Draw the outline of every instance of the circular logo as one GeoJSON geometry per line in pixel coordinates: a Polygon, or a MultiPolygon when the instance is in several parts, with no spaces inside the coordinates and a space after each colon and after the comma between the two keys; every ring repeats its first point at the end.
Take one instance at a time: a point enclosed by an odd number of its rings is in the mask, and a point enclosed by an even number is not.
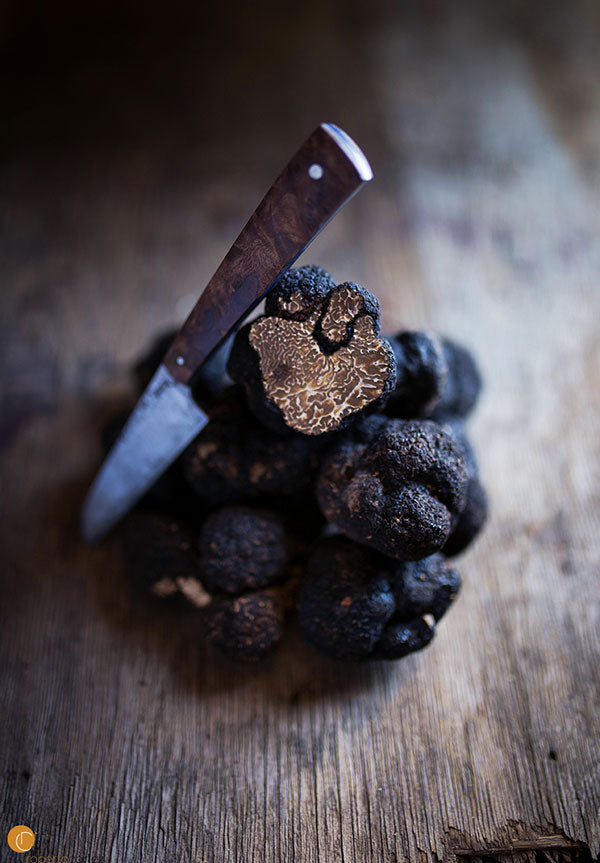
{"type": "Polygon", "coordinates": [[[22,825],[17,825],[10,830],[7,837],[8,844],[11,849],[18,853],[28,852],[33,846],[35,842],[35,835],[29,827],[22,825]]]}

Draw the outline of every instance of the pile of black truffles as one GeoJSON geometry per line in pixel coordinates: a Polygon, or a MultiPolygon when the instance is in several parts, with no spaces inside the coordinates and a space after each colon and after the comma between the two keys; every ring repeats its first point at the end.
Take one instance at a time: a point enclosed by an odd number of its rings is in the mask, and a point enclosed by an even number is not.
{"type": "MultiPolygon", "coordinates": [[[[264,314],[247,324],[205,364],[192,388],[211,421],[127,519],[123,536],[128,568],[153,595],[163,600],[183,597],[201,611],[209,641],[231,660],[256,660],[273,652],[282,638],[287,619],[295,619],[302,637],[322,653],[340,659],[397,659],[426,646],[460,588],[460,576],[448,560],[466,549],[483,527],[488,505],[464,422],[478,399],[482,380],[468,350],[430,332],[401,332],[385,339],[380,333],[380,304],[371,293],[355,283],[338,284],[321,268],[309,266],[289,271],[267,296],[264,314]]],[[[168,334],[135,366],[139,388],[143,388],[169,345],[168,334]]],[[[125,418],[117,417],[105,431],[105,446],[110,446],[125,418]]]]}

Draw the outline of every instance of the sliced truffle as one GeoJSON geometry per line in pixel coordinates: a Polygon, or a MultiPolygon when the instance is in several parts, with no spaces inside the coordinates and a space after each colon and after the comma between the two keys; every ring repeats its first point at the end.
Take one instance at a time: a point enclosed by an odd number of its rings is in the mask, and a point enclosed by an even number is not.
{"type": "Polygon", "coordinates": [[[209,410],[211,420],[183,455],[183,468],[185,477],[198,496],[206,503],[212,506],[238,502],[266,495],[289,495],[302,492],[310,483],[318,463],[318,446],[309,438],[300,435],[280,436],[264,428],[247,409],[240,388],[234,387],[226,391],[209,410]]]}
{"type": "Polygon", "coordinates": [[[266,587],[284,577],[292,555],[292,543],[286,532],[282,518],[274,512],[242,506],[222,508],[211,514],[204,523],[200,535],[201,571],[204,584],[212,592],[222,592],[234,594],[266,587]]]}
{"type": "Polygon", "coordinates": [[[304,638],[323,653],[338,659],[396,659],[425,647],[433,638],[436,624],[454,599],[460,587],[459,574],[449,566],[440,554],[418,563],[398,563],[339,535],[321,541],[307,562],[305,578],[300,588],[298,614],[298,625],[304,638]]]}
{"type": "Polygon", "coordinates": [[[211,604],[208,628],[208,637],[213,646],[230,659],[246,661],[253,661],[263,658],[275,649],[282,637],[284,629],[285,605],[283,596],[280,590],[272,588],[238,597],[217,599],[211,604]]]}
{"type": "Polygon", "coordinates": [[[160,598],[174,597],[179,591],[179,580],[198,579],[199,571],[199,558],[191,535],[179,522],[165,515],[149,512],[138,511],[131,514],[125,523],[124,545],[126,565],[136,580],[154,595],[160,598]]]}
{"type": "Polygon", "coordinates": [[[394,597],[389,580],[377,557],[370,551],[340,537],[334,537],[323,541],[309,560],[305,579],[300,588],[298,616],[298,624],[305,639],[327,655],[341,659],[366,658],[371,654],[395,608],[394,597]]]}
{"type": "Polygon", "coordinates": [[[265,425],[281,433],[292,429],[305,435],[319,435],[340,429],[367,409],[374,409],[392,391],[395,381],[395,360],[389,343],[380,337],[380,312],[378,300],[361,286],[350,282],[335,286],[329,274],[316,267],[295,269],[267,296],[266,313],[241,329],[236,336],[228,363],[228,370],[232,378],[244,387],[250,408],[265,425]]]}
{"type": "Polygon", "coordinates": [[[408,419],[428,416],[436,406],[445,387],[448,373],[448,367],[441,339],[433,333],[418,331],[404,331],[391,338],[390,342],[395,355],[397,378],[396,385],[385,406],[385,413],[391,417],[408,419]]]}
{"type": "Polygon", "coordinates": [[[400,560],[417,560],[439,551],[450,535],[454,520],[464,507],[468,476],[464,458],[452,436],[435,423],[427,420],[406,421],[375,416],[366,419],[343,440],[335,444],[323,459],[316,486],[317,497],[323,513],[347,536],[400,560]]]}

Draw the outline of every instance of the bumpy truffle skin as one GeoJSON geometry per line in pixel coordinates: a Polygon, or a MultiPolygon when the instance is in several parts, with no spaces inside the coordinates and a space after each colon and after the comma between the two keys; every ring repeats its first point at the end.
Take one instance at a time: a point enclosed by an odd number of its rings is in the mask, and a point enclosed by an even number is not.
{"type": "Polygon", "coordinates": [[[421,331],[403,331],[390,338],[396,361],[397,380],[396,385],[385,406],[385,414],[391,417],[407,419],[428,416],[438,403],[445,386],[448,373],[448,367],[441,339],[433,333],[421,331]]]}
{"type": "Polygon", "coordinates": [[[461,584],[459,573],[449,565],[442,554],[436,554],[419,561],[413,561],[404,563],[394,569],[391,578],[396,604],[396,618],[404,622],[416,618],[431,614],[436,622],[441,619],[458,594],[461,584]]]}
{"type": "Polygon", "coordinates": [[[266,587],[284,577],[286,568],[291,556],[291,546],[282,519],[274,512],[241,506],[224,508],[213,513],[205,521],[200,534],[201,571],[203,582],[209,591],[234,594],[266,587]]]}
{"type": "Polygon", "coordinates": [[[322,542],[309,560],[305,579],[300,589],[298,616],[298,623],[304,638],[324,653],[337,659],[355,659],[368,657],[372,652],[394,610],[394,598],[389,581],[371,552],[340,537],[333,537],[322,542]]]}
{"type": "Polygon", "coordinates": [[[486,521],[488,513],[488,502],[487,495],[478,477],[474,476],[468,482],[466,504],[457,521],[443,549],[444,554],[452,557],[462,553],[480,533],[486,521]]]}
{"type": "Polygon", "coordinates": [[[243,393],[236,387],[231,387],[209,409],[211,420],[185,452],[182,460],[185,477],[200,498],[212,506],[238,502],[264,495],[291,495],[302,491],[309,486],[317,465],[318,447],[312,439],[300,435],[280,436],[264,428],[245,407],[243,393]]]}
{"type": "Polygon", "coordinates": [[[428,420],[404,421],[377,416],[366,419],[340,443],[335,444],[323,459],[316,486],[317,498],[323,512],[346,536],[399,560],[418,560],[440,550],[448,538],[454,521],[464,507],[468,476],[464,459],[452,436],[438,425],[428,420]]]}
{"type": "Polygon", "coordinates": [[[481,376],[474,358],[468,349],[448,339],[443,339],[443,345],[444,355],[448,369],[448,373],[444,389],[431,417],[439,421],[448,417],[466,417],[473,409],[480,395],[482,384],[481,376]]]}
{"type": "Polygon", "coordinates": [[[128,568],[140,583],[154,595],[160,598],[174,597],[179,591],[179,580],[198,579],[199,562],[192,538],[186,529],[170,517],[155,513],[139,511],[132,514],[128,519],[125,526],[125,557],[128,568]]]}
{"type": "Polygon", "coordinates": [[[448,564],[442,554],[436,554],[420,561],[402,563],[391,570],[390,579],[395,599],[395,612],[377,644],[373,654],[374,658],[389,659],[398,659],[423,648],[431,642],[435,633],[435,626],[444,615],[457,596],[461,585],[459,573],[448,564]]]}
{"type": "Polygon", "coordinates": [[[436,624],[457,595],[460,585],[459,574],[447,564],[442,555],[436,555],[417,563],[399,563],[372,550],[358,545],[344,537],[334,536],[321,541],[307,562],[305,578],[300,588],[298,622],[302,636],[323,653],[338,659],[398,659],[426,646],[433,638],[436,624]]]}
{"type": "Polygon", "coordinates": [[[335,287],[335,282],[333,278],[325,269],[315,265],[307,265],[302,267],[289,269],[280,280],[276,287],[267,294],[265,302],[265,315],[270,316],[278,316],[293,320],[304,320],[319,309],[331,289],[335,287]],[[296,297],[299,292],[302,297],[302,303],[291,300],[296,297]]]}
{"type": "Polygon", "coordinates": [[[443,427],[452,434],[463,454],[467,468],[468,482],[466,494],[466,503],[462,511],[454,521],[452,531],[443,549],[444,554],[448,556],[454,556],[463,552],[473,541],[481,531],[486,521],[488,513],[488,502],[487,495],[480,481],[477,460],[472,446],[467,435],[464,421],[457,417],[450,417],[444,422],[443,427]]]}
{"type": "Polygon", "coordinates": [[[254,592],[240,597],[216,600],[211,606],[211,614],[208,627],[208,637],[211,643],[228,658],[240,661],[253,661],[263,658],[275,649],[282,637],[285,617],[284,603],[278,591],[274,589],[254,592]]]}
{"type": "Polygon", "coordinates": [[[232,378],[244,387],[250,408],[266,426],[280,433],[285,433],[291,429],[306,435],[320,435],[343,428],[366,410],[372,410],[386,399],[395,384],[395,361],[389,343],[380,337],[380,311],[378,301],[371,293],[355,283],[334,284],[330,274],[313,266],[290,271],[279,286],[268,295],[265,314],[241,329],[235,339],[227,368],[232,378]]]}

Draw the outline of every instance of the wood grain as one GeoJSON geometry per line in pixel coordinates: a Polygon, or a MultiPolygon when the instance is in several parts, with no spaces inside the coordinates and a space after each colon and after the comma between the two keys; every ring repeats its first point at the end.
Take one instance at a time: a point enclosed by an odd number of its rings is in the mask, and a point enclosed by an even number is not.
{"type": "MultiPolygon", "coordinates": [[[[374,5],[307,2],[292,15],[275,2],[190,10],[175,3],[166,27],[158,11],[148,12],[146,33],[126,5],[116,21],[97,10],[95,24],[74,43],[60,34],[70,21],[62,8],[40,18],[37,35],[14,15],[15,42],[5,41],[10,76],[0,171],[2,313],[2,619],[0,662],[4,710],[1,729],[3,830],[21,822],[37,832],[36,853],[92,861],[291,861],[588,860],[600,850],[598,570],[600,562],[599,496],[600,138],[600,15],[591,3],[473,3],[374,5]],[[348,667],[319,658],[290,631],[279,654],[257,668],[233,667],[203,647],[199,612],[165,607],[140,596],[126,580],[116,539],[93,551],[80,545],[76,531],[77,510],[100,455],[97,432],[102,415],[129,390],[127,366],[158,330],[184,318],[270,179],[278,153],[292,151],[299,133],[330,117],[362,143],[377,179],[316,241],[308,257],[343,279],[361,281],[381,298],[385,327],[432,326],[472,346],[481,363],[487,387],[471,427],[493,508],[486,534],[459,563],[465,587],[430,648],[397,664],[348,667]],[[245,159],[263,167],[250,176],[245,159]],[[108,55],[107,34],[119,34],[108,55]]],[[[14,859],[3,843],[0,859],[14,859]]]]}

